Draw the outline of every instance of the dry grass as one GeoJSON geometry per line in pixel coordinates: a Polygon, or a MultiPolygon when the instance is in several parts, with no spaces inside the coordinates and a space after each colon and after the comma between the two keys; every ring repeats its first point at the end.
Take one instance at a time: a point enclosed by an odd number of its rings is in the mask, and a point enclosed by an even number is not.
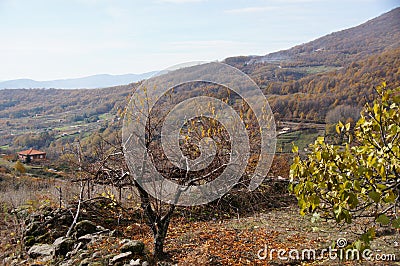
{"type": "MultiPolygon", "coordinates": [[[[165,244],[165,249],[168,253],[167,261],[181,265],[290,265],[333,265],[367,265],[366,261],[357,262],[353,261],[342,262],[325,258],[320,260],[304,261],[297,260],[291,261],[280,260],[275,252],[272,259],[261,260],[257,256],[258,251],[267,245],[271,249],[296,249],[300,250],[308,248],[319,250],[326,248],[340,237],[346,238],[349,242],[354,241],[366,226],[366,221],[358,221],[347,227],[339,228],[332,222],[322,221],[312,224],[309,217],[303,217],[298,214],[298,209],[291,199],[285,200],[281,194],[274,198],[270,191],[262,200],[274,202],[266,205],[271,206],[261,209],[257,212],[253,212],[223,216],[210,206],[189,209],[179,208],[172,220],[165,244]],[[287,202],[283,205],[277,204],[275,201],[287,202]]],[[[72,185],[66,181],[51,179],[40,179],[27,176],[17,177],[11,174],[3,174],[0,189],[0,262],[7,253],[22,254],[26,251],[22,245],[21,239],[23,228],[22,219],[10,210],[18,207],[23,208],[28,212],[46,206],[59,206],[59,190],[55,188],[60,186],[63,196],[63,207],[67,206],[67,202],[75,202],[80,189],[79,184],[72,185]]],[[[400,242],[400,231],[388,231],[383,228],[379,228],[379,235],[372,243],[372,251],[382,254],[396,254],[397,262],[375,262],[369,265],[399,265],[400,254],[399,249],[395,244],[400,242]]],[[[144,224],[144,220],[132,220],[132,224],[120,224],[119,229],[126,237],[143,240],[151,251],[153,244],[151,230],[144,224]]],[[[132,189],[124,189],[121,194],[123,207],[137,208],[136,190],[132,189]]],[[[118,198],[118,190],[109,186],[94,186],[91,190],[92,197],[102,195],[111,198],[118,198]]],[[[276,190],[276,186],[270,189],[276,190]]]]}

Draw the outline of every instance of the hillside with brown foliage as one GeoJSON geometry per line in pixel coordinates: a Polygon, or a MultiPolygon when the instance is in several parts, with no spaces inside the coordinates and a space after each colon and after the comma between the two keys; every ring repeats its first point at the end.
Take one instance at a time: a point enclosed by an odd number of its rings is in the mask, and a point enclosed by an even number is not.
{"type": "Polygon", "coordinates": [[[360,107],[367,101],[371,101],[374,96],[374,87],[384,81],[394,87],[400,85],[400,7],[355,27],[326,35],[313,41],[285,50],[263,56],[248,57],[242,56],[227,58],[224,62],[239,68],[246,73],[251,76],[269,98],[270,105],[278,120],[287,120],[324,122],[327,112],[339,105],[345,105],[360,107]]]}
{"type": "Polygon", "coordinates": [[[0,118],[18,118],[39,115],[47,115],[78,110],[82,110],[82,114],[87,113],[88,115],[93,114],[99,114],[106,113],[119,108],[124,104],[125,99],[130,93],[135,84],[113,87],[101,89],[75,89],[71,90],[57,89],[10,89],[0,90],[0,118]]]}
{"type": "Polygon", "coordinates": [[[278,118],[285,120],[312,121],[319,122],[324,122],[327,112],[339,105],[345,105],[357,107],[361,107],[367,102],[371,102],[374,97],[374,87],[385,81],[391,87],[395,87],[400,85],[400,47],[380,54],[371,56],[366,59],[351,63],[343,68],[333,71],[306,76],[296,81],[276,82],[270,82],[264,90],[265,94],[270,95],[269,102],[273,111],[278,118]]]}
{"type": "MultiPolygon", "coordinates": [[[[374,97],[373,87],[383,81],[387,82],[389,86],[398,86],[400,82],[399,60],[400,56],[400,7],[358,26],[325,36],[305,44],[299,45],[287,50],[262,56],[239,56],[225,59],[225,63],[238,67],[253,79],[268,97],[277,121],[316,122],[324,124],[327,112],[341,105],[358,108],[374,97]]],[[[89,90],[67,90],[43,89],[0,90],[0,145],[12,145],[19,136],[39,133],[50,128],[58,129],[53,135],[56,140],[66,136],[86,132],[91,132],[108,127],[108,122],[116,119],[128,100],[137,83],[124,86],[89,90]],[[95,122],[106,121],[101,125],[95,122]]]]}
{"type": "Polygon", "coordinates": [[[247,63],[249,64],[263,62],[274,62],[278,61],[282,63],[282,66],[314,66],[318,65],[341,66],[364,58],[374,54],[378,54],[382,52],[396,48],[400,46],[400,8],[396,8],[380,16],[370,20],[358,26],[332,33],[305,44],[298,45],[290,49],[254,58],[247,63]]]}

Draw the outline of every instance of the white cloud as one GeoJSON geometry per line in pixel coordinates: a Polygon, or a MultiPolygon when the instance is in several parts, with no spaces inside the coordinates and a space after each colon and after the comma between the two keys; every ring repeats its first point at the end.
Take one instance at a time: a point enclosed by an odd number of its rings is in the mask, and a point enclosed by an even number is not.
{"type": "Polygon", "coordinates": [[[278,7],[274,6],[261,6],[257,7],[249,7],[234,9],[225,10],[224,12],[227,13],[237,14],[238,13],[252,13],[259,12],[272,11],[278,9],[278,7]]]}

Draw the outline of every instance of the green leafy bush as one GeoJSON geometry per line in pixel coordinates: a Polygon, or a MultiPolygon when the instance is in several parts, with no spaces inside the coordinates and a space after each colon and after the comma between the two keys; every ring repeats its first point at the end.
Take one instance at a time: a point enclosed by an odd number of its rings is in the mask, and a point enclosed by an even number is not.
{"type": "MultiPolygon", "coordinates": [[[[311,152],[305,158],[301,158],[296,147],[292,148],[296,154],[290,171],[291,183],[288,188],[297,198],[301,214],[310,213],[324,218],[335,219],[337,223],[352,223],[353,219],[367,216],[373,218],[374,222],[394,228],[400,228],[399,208],[400,176],[399,168],[400,164],[400,115],[399,111],[400,97],[400,88],[390,90],[385,83],[375,89],[379,96],[372,105],[366,104],[353,131],[350,130],[350,124],[343,125],[340,121],[336,127],[337,134],[344,134],[344,141],[339,145],[327,144],[323,137],[318,138],[310,147],[311,152]]],[[[371,223],[371,229],[361,239],[368,243],[374,234],[371,223]]]]}

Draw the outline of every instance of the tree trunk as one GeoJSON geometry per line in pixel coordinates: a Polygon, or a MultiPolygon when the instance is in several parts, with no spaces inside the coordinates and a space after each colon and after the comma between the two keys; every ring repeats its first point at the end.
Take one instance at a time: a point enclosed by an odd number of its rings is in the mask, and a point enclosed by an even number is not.
{"type": "Polygon", "coordinates": [[[154,247],[153,256],[157,259],[161,259],[164,255],[164,243],[166,235],[166,231],[168,230],[165,230],[165,232],[161,232],[161,230],[159,229],[160,231],[153,236],[154,238],[154,247]]]}
{"type": "Polygon", "coordinates": [[[169,205],[165,215],[162,216],[161,210],[156,211],[152,207],[149,194],[139,185],[135,183],[137,189],[138,189],[141,200],[141,206],[144,212],[147,217],[147,222],[153,233],[154,243],[154,248],[153,255],[156,260],[161,259],[164,255],[164,242],[167,234],[170,221],[176,205],[169,205]]]}
{"type": "Polygon", "coordinates": [[[154,240],[154,248],[153,255],[155,259],[159,259],[163,258],[164,254],[164,242],[167,234],[170,221],[171,218],[175,207],[174,205],[170,205],[168,210],[166,214],[162,217],[158,216],[157,217],[154,222],[153,220],[152,223],[152,228],[154,240]]]}

